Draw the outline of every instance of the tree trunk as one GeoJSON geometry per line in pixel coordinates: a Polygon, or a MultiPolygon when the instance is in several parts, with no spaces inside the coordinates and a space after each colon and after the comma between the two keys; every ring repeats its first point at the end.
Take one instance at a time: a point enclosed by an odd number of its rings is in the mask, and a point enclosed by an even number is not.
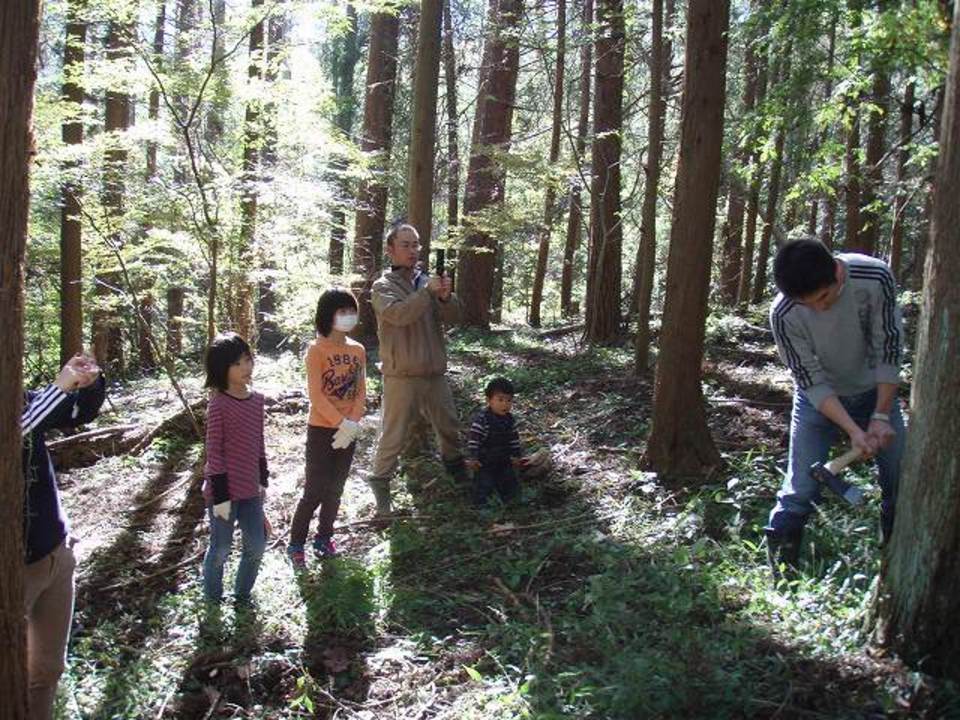
{"type": "MultiPolygon", "coordinates": [[[[580,246],[583,230],[583,219],[581,194],[582,190],[581,176],[577,175],[571,182],[569,194],[569,211],[564,250],[564,255],[561,279],[561,313],[565,318],[573,314],[571,305],[574,274],[575,255],[580,246]]],[[[580,94],[579,117],[575,154],[575,160],[579,166],[584,160],[590,116],[592,67],[592,40],[593,0],[583,0],[582,20],[580,94]]]]}
{"type": "Polygon", "coordinates": [[[140,302],[138,322],[139,338],[138,348],[139,352],[138,358],[140,370],[151,370],[157,368],[157,362],[150,339],[155,312],[153,295],[146,291],[140,298],[140,302]]]}
{"type": "MultiPolygon", "coordinates": [[[[349,142],[353,129],[356,100],[354,90],[354,80],[355,68],[359,58],[359,49],[357,37],[357,17],[354,2],[347,0],[346,13],[349,27],[346,33],[337,44],[342,43],[335,54],[334,69],[337,108],[336,125],[340,132],[342,142],[349,142]]],[[[348,165],[348,159],[340,153],[334,153],[331,165],[336,196],[334,207],[331,213],[331,233],[329,253],[330,272],[334,275],[342,275],[344,268],[344,254],[346,235],[346,214],[345,205],[350,201],[350,189],[345,175],[348,165]]]]}
{"type": "Polygon", "coordinates": [[[381,268],[382,248],[388,193],[387,183],[392,137],[392,128],[397,72],[397,52],[399,32],[399,17],[391,12],[380,12],[372,15],[366,79],[363,126],[360,140],[362,152],[371,156],[371,176],[360,183],[356,210],[353,257],[353,273],[361,277],[354,289],[358,299],[360,320],[356,333],[358,337],[372,339],[376,337],[377,326],[370,299],[371,286],[381,268]]]}
{"type": "Polygon", "coordinates": [[[729,0],[690,0],[688,7],[679,164],[676,183],[664,313],[654,392],[653,424],[645,455],[645,463],[665,477],[700,476],[718,466],[721,460],[711,438],[706,421],[701,376],[716,204],[721,167],[729,0]]]}
{"type": "MultiPolygon", "coordinates": [[[[911,287],[915,290],[922,290],[924,282],[925,259],[932,215],[933,213],[932,198],[936,190],[935,186],[937,163],[937,156],[929,158],[926,175],[931,178],[930,189],[926,194],[924,206],[923,221],[921,225],[913,255],[914,257],[911,287]]],[[[939,142],[944,99],[942,87],[936,94],[936,100],[932,115],[932,135],[939,142]]],[[[942,149],[938,145],[938,152],[942,149]]]]}
{"type": "MultiPolygon", "coordinates": [[[[835,187],[823,193],[819,200],[822,205],[822,220],[818,230],[816,217],[820,207],[811,209],[812,224],[809,230],[810,236],[818,236],[820,241],[828,248],[832,248],[835,222],[837,197],[835,187]]],[[[835,9],[831,14],[829,30],[826,81],[824,96],[827,103],[831,100],[833,92],[833,77],[836,53],[836,33],[839,16],[839,10],[835,9]]],[[[829,140],[831,132],[829,128],[822,132],[819,144],[821,146],[829,140]]]]}
{"type": "MultiPolygon", "coordinates": [[[[649,367],[651,304],[656,261],[656,214],[662,161],[666,111],[666,86],[669,81],[670,60],[672,55],[672,45],[669,39],[665,40],[663,0],[653,0],[651,35],[650,74],[650,96],[648,128],[648,159],[642,211],[640,241],[637,254],[636,283],[637,328],[634,346],[636,375],[643,375],[649,367]]],[[[672,2],[665,23],[668,29],[672,23],[672,2]]]]}
{"type": "Polygon", "coordinates": [[[522,0],[490,0],[488,12],[488,33],[484,45],[481,87],[476,106],[471,152],[467,177],[462,221],[465,231],[458,271],[464,324],[485,328],[489,325],[498,240],[482,226],[475,223],[474,216],[484,211],[501,206],[504,198],[506,173],[496,156],[508,152],[512,134],[512,122],[519,63],[519,50],[516,37],[523,12],[522,0]]]}
{"type": "Polygon", "coordinates": [[[457,76],[450,0],[444,0],[443,5],[443,36],[442,57],[445,73],[445,79],[447,122],[447,141],[448,155],[447,178],[448,201],[447,216],[448,235],[452,237],[453,230],[459,223],[459,181],[460,167],[458,133],[457,76]]]}
{"type": "Polygon", "coordinates": [[[899,143],[897,158],[896,193],[892,223],[889,262],[894,277],[899,279],[900,275],[905,225],[906,225],[907,194],[905,184],[907,177],[907,163],[909,159],[908,145],[912,134],[912,123],[915,99],[915,81],[910,81],[907,85],[901,107],[899,143]]]}
{"type": "MultiPolygon", "coordinates": [[[[277,10],[267,19],[267,48],[265,60],[264,75],[270,99],[264,105],[262,119],[263,142],[260,152],[260,172],[272,179],[272,171],[277,161],[277,110],[272,98],[275,91],[273,87],[282,59],[281,52],[284,46],[288,18],[283,4],[279,2],[277,10]]],[[[274,284],[276,267],[269,247],[261,243],[258,247],[257,261],[261,270],[256,305],[257,348],[262,352],[274,353],[279,349],[284,339],[276,320],[277,302],[274,284]]]]}
{"type": "Polygon", "coordinates": [[[0,118],[0,175],[3,190],[0,194],[0,289],[5,307],[0,316],[0,331],[4,340],[0,352],[0,463],[0,547],[4,548],[0,561],[0,645],[6,649],[0,652],[0,688],[5,720],[25,720],[29,717],[23,575],[24,561],[24,478],[21,465],[22,452],[20,418],[23,399],[22,376],[24,307],[23,286],[23,267],[29,212],[29,173],[33,143],[31,128],[41,4],[34,0],[27,1],[0,3],[0,118]]]}
{"type": "MultiPolygon", "coordinates": [[[[722,235],[723,241],[719,282],[720,300],[725,306],[734,306],[737,301],[737,294],[743,258],[741,245],[746,198],[746,187],[741,169],[748,168],[752,149],[746,139],[737,149],[736,159],[728,174],[730,186],[726,219],[722,235]]],[[[744,76],[743,118],[750,119],[756,105],[757,83],[757,55],[754,47],[760,28],[758,23],[754,22],[747,37],[747,46],[745,51],[744,76]]],[[[755,12],[758,8],[757,2],[751,2],[751,11],[755,12]]]]}
{"type": "MultiPolygon", "coordinates": [[[[154,35],[152,64],[158,70],[162,69],[165,37],[166,9],[166,0],[159,0],[157,4],[157,12],[154,35]]],[[[157,144],[155,140],[149,139],[146,145],[146,167],[145,176],[147,180],[154,178],[157,172],[157,144]]],[[[150,89],[148,104],[148,120],[155,123],[159,116],[160,98],[159,88],[154,84],[150,89]]]]}
{"type": "Polygon", "coordinates": [[[184,300],[185,290],[181,287],[170,287],[167,291],[167,321],[166,350],[167,354],[173,357],[178,357],[183,353],[182,342],[182,319],[184,307],[184,300]]]}
{"type": "Polygon", "coordinates": [[[436,114],[440,58],[443,0],[423,0],[420,4],[420,13],[416,64],[414,74],[414,92],[408,168],[408,208],[407,221],[418,229],[423,256],[428,263],[432,232],[432,210],[435,156],[436,114]]]}
{"type": "MultiPolygon", "coordinates": [[[[109,244],[117,249],[123,246],[122,226],[124,213],[125,178],[127,155],[124,136],[129,126],[130,114],[130,97],[124,85],[131,53],[130,49],[134,28],[132,14],[110,21],[107,39],[106,58],[112,62],[111,70],[115,77],[114,86],[107,90],[105,105],[105,131],[108,136],[104,159],[102,198],[109,244]]],[[[120,273],[114,269],[98,273],[95,292],[98,297],[98,305],[93,317],[94,354],[102,367],[115,374],[121,373],[124,365],[120,287],[122,283],[120,273]]]]}
{"type": "Polygon", "coordinates": [[[602,0],[597,4],[596,75],[596,91],[594,99],[594,135],[591,154],[591,257],[587,265],[591,269],[587,284],[585,338],[592,342],[610,342],[619,335],[621,320],[621,255],[622,237],[620,179],[623,83],[624,67],[624,21],[622,0],[602,0]]]}
{"type": "MultiPolygon", "coordinates": [[[[83,348],[82,289],[82,230],[80,201],[82,189],[78,176],[79,162],[73,160],[65,162],[62,169],[64,180],[61,186],[60,265],[60,353],[61,365],[83,348]]],[[[86,4],[80,0],[72,0],[67,8],[66,40],[64,50],[64,79],[62,89],[62,98],[67,116],[62,124],[62,141],[69,146],[80,146],[83,142],[83,123],[81,119],[83,96],[82,78],[85,56],[86,22],[82,15],[86,4]]]]}
{"type": "MultiPolygon", "coordinates": [[[[254,316],[253,281],[251,277],[254,267],[258,198],[257,190],[259,149],[262,139],[262,111],[259,84],[263,76],[264,42],[264,25],[262,19],[252,28],[249,39],[248,84],[252,89],[252,96],[247,100],[244,117],[241,186],[240,197],[240,227],[236,269],[234,280],[236,291],[232,320],[235,332],[249,341],[253,341],[254,329],[254,316]]],[[[263,0],[251,0],[251,7],[255,10],[262,6],[263,0]]]]}
{"type": "Polygon", "coordinates": [[[912,398],[912,414],[901,478],[895,530],[881,573],[878,638],[892,647],[908,662],[921,667],[923,671],[960,680],[960,627],[956,624],[957,598],[960,581],[960,525],[955,521],[960,509],[960,444],[956,443],[957,421],[960,416],[960,377],[955,370],[956,358],[960,356],[960,285],[955,281],[960,270],[960,207],[955,200],[960,196],[960,3],[954,9],[949,72],[947,80],[929,250],[926,263],[922,313],[920,317],[912,398]]]}
{"type": "Polygon", "coordinates": [[[874,69],[874,81],[871,102],[879,109],[872,109],[867,122],[866,171],[862,190],[861,205],[862,227],[860,237],[860,248],[866,254],[877,255],[879,251],[877,242],[882,215],[874,205],[878,197],[883,180],[882,162],[884,155],[884,142],[890,90],[890,73],[883,65],[884,60],[880,58],[874,69]]]}
{"type": "MultiPolygon", "coordinates": [[[[852,121],[847,133],[845,148],[845,249],[849,251],[862,251],[861,241],[862,221],[860,210],[862,202],[862,184],[859,157],[861,142],[861,127],[860,96],[849,96],[847,102],[852,121]]],[[[850,0],[849,4],[851,12],[851,34],[855,40],[861,30],[861,15],[863,0],[850,0]]],[[[860,62],[859,50],[854,50],[852,65],[859,66],[860,62]]]]}
{"type": "MultiPolygon", "coordinates": [[[[753,280],[754,251],[763,171],[763,162],[759,151],[754,150],[750,159],[750,180],[748,192],[740,277],[737,292],[738,305],[745,306],[749,302],[753,280]]],[[[758,58],[759,70],[757,84],[757,106],[761,106],[765,99],[767,86],[767,52],[765,48],[758,58]]],[[[756,137],[752,137],[750,144],[754,144],[756,137]]]]}
{"type": "MultiPolygon", "coordinates": [[[[541,327],[541,305],[549,254],[551,235],[554,223],[556,190],[551,178],[546,188],[544,206],[544,222],[540,232],[540,240],[531,298],[529,322],[532,327],[541,327]]],[[[549,165],[551,170],[558,161],[560,152],[560,140],[563,116],[563,92],[565,73],[566,0],[557,0],[557,38],[556,61],[553,95],[553,115],[549,165]]]]}

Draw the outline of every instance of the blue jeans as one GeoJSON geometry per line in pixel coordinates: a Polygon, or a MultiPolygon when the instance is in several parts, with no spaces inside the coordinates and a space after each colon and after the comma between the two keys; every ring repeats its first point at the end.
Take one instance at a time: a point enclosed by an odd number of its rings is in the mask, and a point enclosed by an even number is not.
{"type": "MultiPolygon", "coordinates": [[[[779,534],[787,534],[801,531],[809,514],[813,511],[813,503],[821,501],[821,489],[809,472],[810,466],[817,462],[826,462],[832,445],[846,434],[842,430],[813,406],[802,392],[797,391],[794,398],[791,420],[788,468],[775,506],[771,512],[767,529],[779,534]]],[[[898,401],[896,399],[890,412],[890,423],[896,433],[895,439],[876,455],[881,491],[881,519],[892,528],[901,463],[905,440],[905,431],[898,401]]],[[[877,393],[876,389],[855,396],[837,397],[853,420],[865,430],[875,409],[877,393]]]]}
{"type": "Polygon", "coordinates": [[[214,601],[221,601],[223,593],[223,570],[231,549],[235,524],[239,524],[242,535],[242,552],[235,582],[235,599],[242,601],[249,600],[253,586],[256,580],[266,543],[262,497],[256,497],[232,502],[229,522],[213,516],[212,503],[206,507],[210,524],[210,543],[203,562],[203,575],[204,591],[207,598],[214,601]]]}

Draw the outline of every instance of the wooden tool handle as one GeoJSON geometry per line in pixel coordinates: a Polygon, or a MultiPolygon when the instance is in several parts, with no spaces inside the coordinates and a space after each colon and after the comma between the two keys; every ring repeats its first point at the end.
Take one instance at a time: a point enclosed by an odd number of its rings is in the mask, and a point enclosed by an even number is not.
{"type": "Polygon", "coordinates": [[[860,450],[856,448],[852,448],[842,455],[832,460],[826,465],[826,469],[833,474],[836,475],[847,467],[861,458],[862,454],[860,450]]]}

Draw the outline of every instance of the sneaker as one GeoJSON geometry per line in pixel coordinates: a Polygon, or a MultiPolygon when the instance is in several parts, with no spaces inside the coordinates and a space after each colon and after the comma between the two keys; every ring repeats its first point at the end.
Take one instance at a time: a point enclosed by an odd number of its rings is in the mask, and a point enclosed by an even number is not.
{"type": "Polygon", "coordinates": [[[314,541],[313,546],[315,553],[321,558],[331,558],[336,557],[339,553],[335,543],[332,538],[323,538],[317,537],[314,541]]]}
{"type": "Polygon", "coordinates": [[[306,557],[304,547],[301,545],[290,545],[287,549],[287,555],[292,565],[295,570],[306,570],[306,557]]]}

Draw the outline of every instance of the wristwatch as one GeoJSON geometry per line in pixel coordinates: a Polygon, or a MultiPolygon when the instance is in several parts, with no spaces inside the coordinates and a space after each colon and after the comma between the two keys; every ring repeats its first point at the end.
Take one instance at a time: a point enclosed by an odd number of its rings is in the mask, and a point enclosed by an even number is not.
{"type": "Polygon", "coordinates": [[[871,416],[871,420],[877,420],[885,422],[890,424],[890,418],[889,414],[885,413],[878,412],[874,412],[871,416]]]}

